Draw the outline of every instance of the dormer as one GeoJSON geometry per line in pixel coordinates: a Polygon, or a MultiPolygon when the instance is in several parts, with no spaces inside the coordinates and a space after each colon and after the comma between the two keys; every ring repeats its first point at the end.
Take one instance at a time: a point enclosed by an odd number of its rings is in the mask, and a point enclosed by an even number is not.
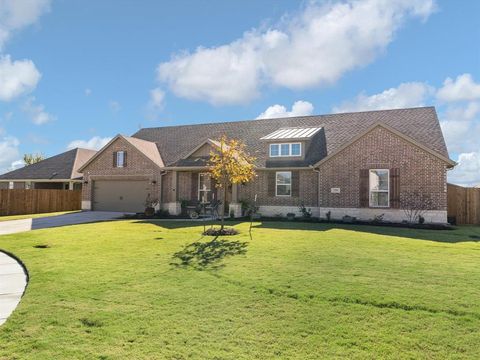
{"type": "Polygon", "coordinates": [[[321,130],[321,127],[298,127],[293,128],[281,128],[261,138],[261,140],[265,141],[268,145],[267,153],[270,160],[280,160],[284,159],[287,160],[304,159],[309,147],[311,139],[321,130]]]}

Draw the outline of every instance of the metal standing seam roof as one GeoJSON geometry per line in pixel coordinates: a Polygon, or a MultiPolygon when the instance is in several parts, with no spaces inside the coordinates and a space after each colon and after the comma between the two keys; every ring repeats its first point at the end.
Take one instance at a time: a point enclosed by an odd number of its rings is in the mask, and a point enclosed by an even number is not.
{"type": "Polygon", "coordinates": [[[317,132],[321,130],[321,127],[315,127],[311,128],[282,128],[260,138],[261,140],[280,139],[307,139],[313,137],[317,132]]]}

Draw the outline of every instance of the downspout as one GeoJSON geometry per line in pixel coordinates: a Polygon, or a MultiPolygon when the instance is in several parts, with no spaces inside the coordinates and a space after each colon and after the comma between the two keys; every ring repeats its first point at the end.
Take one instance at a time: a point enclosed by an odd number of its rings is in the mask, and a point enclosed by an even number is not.
{"type": "Polygon", "coordinates": [[[163,201],[163,176],[167,174],[168,172],[164,170],[163,169],[160,173],[160,179],[159,190],[160,188],[159,201],[160,209],[162,209],[163,201]]]}

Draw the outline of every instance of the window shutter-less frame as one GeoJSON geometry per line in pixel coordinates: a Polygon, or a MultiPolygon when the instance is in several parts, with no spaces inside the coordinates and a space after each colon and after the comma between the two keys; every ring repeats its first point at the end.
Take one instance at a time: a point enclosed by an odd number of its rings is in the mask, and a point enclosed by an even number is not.
{"type": "Polygon", "coordinates": [[[400,208],[400,169],[398,168],[392,168],[394,169],[390,169],[390,207],[396,209],[400,208]]]}
{"type": "Polygon", "coordinates": [[[300,177],[299,171],[292,171],[291,174],[291,181],[292,197],[299,197],[300,177]]]}
{"type": "Polygon", "coordinates": [[[117,167],[117,152],[113,152],[113,166],[114,168],[117,167]]]}
{"type": "Polygon", "coordinates": [[[369,206],[369,169],[360,169],[359,178],[359,204],[361,208],[368,208],[369,206]]]}
{"type": "Polygon", "coordinates": [[[268,197],[275,197],[276,191],[276,172],[274,171],[269,171],[267,174],[267,193],[268,197]]]}

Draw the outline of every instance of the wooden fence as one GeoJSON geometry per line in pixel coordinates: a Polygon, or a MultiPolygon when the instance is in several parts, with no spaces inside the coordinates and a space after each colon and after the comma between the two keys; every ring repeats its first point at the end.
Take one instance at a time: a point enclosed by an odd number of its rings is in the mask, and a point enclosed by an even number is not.
{"type": "Polygon", "coordinates": [[[480,224],[480,188],[468,188],[450,184],[449,183],[447,188],[448,194],[448,217],[454,217],[457,225],[468,224],[480,224]]]}
{"type": "Polygon", "coordinates": [[[42,213],[81,210],[81,191],[73,190],[23,189],[4,189],[0,191],[0,216],[11,215],[18,215],[42,213]]]}

